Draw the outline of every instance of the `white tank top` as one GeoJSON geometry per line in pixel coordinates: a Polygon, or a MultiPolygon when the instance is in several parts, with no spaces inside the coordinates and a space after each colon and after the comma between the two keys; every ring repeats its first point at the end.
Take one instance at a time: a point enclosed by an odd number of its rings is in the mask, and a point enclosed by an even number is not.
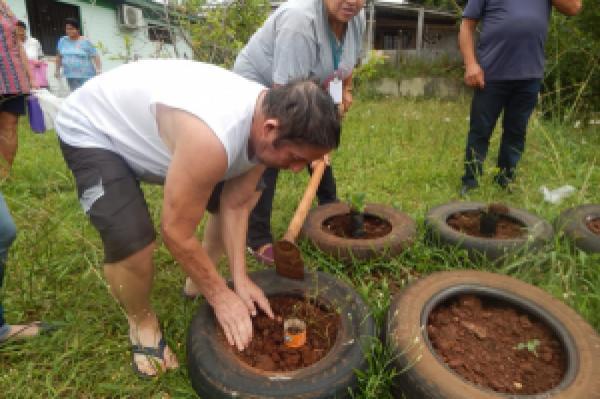
{"type": "Polygon", "coordinates": [[[223,181],[243,174],[257,164],[248,158],[248,143],[253,115],[258,96],[265,87],[219,67],[208,64],[184,60],[146,60],[124,65],[91,79],[66,99],[56,120],[56,129],[60,139],[71,146],[87,148],[103,148],[120,154],[142,180],[157,183],[164,181],[172,155],[159,135],[155,113],[156,103],[187,111],[207,124],[223,145],[228,159],[228,166],[223,181]]]}

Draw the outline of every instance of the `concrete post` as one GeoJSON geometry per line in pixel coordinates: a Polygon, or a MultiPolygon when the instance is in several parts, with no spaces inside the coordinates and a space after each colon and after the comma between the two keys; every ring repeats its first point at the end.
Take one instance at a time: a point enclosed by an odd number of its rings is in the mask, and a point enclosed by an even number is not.
{"type": "Polygon", "coordinates": [[[417,35],[416,40],[416,47],[417,55],[421,55],[421,50],[423,46],[424,16],[424,8],[419,8],[418,13],[417,35]]]}
{"type": "Polygon", "coordinates": [[[369,9],[369,17],[367,25],[367,49],[366,47],[367,52],[366,57],[368,57],[370,53],[374,46],[374,34],[375,12],[375,0],[370,0],[368,5],[369,9]]]}

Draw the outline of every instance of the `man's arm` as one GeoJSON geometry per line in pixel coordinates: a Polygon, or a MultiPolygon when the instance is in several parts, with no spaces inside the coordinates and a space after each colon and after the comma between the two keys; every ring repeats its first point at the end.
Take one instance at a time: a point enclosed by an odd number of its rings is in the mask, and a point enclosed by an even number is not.
{"type": "Polygon", "coordinates": [[[264,294],[248,277],[246,269],[245,246],[247,236],[248,222],[249,215],[263,191],[257,191],[257,185],[265,169],[264,165],[259,165],[243,175],[226,182],[221,195],[218,215],[222,233],[222,240],[228,260],[236,292],[244,302],[251,314],[256,315],[255,303],[269,316],[274,317],[268,301],[264,294]]]}
{"type": "Polygon", "coordinates": [[[483,88],[485,83],[484,80],[484,73],[476,58],[475,51],[475,32],[478,22],[478,20],[467,18],[463,18],[461,24],[459,34],[459,46],[462,54],[465,67],[464,81],[469,86],[477,88],[483,88]]]}
{"type": "Polygon", "coordinates": [[[192,116],[183,111],[158,105],[157,110],[157,120],[161,134],[175,138],[171,141],[173,154],[165,182],[162,218],[162,231],[166,245],[176,259],[208,299],[213,297],[221,290],[226,288],[225,280],[219,275],[205,251],[196,238],[196,229],[202,218],[212,190],[226,170],[227,161],[224,148],[206,125],[199,120],[192,120],[192,116]],[[177,135],[168,133],[175,130],[178,125],[177,135]]]}
{"type": "Polygon", "coordinates": [[[165,183],[161,228],[164,241],[167,247],[213,308],[216,316],[230,344],[235,344],[242,351],[252,338],[252,325],[247,307],[233,291],[229,289],[195,235],[197,227],[202,218],[213,188],[224,175],[227,167],[227,158],[224,147],[209,127],[200,120],[183,111],[159,105],[157,109],[157,120],[161,136],[168,138],[173,153],[165,183]]]}
{"type": "Polygon", "coordinates": [[[578,14],[581,10],[582,4],[581,0],[552,0],[552,5],[561,13],[568,16],[574,16],[578,14]]]}

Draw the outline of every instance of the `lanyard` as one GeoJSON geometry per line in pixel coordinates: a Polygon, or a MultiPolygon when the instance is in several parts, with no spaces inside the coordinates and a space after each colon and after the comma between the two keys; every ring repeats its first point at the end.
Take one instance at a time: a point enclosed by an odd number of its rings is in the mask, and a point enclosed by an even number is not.
{"type": "Polygon", "coordinates": [[[332,51],[333,62],[334,66],[334,72],[337,72],[342,54],[343,50],[343,42],[338,42],[332,31],[330,27],[328,29],[329,39],[332,51]]]}

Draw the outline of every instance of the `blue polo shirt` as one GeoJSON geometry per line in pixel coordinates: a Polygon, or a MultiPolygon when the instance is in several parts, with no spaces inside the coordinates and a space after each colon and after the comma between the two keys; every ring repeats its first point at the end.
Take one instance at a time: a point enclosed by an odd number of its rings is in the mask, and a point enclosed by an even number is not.
{"type": "Polygon", "coordinates": [[[463,18],[479,20],[482,26],[477,47],[477,55],[478,61],[484,71],[485,81],[520,80],[525,79],[542,78],[544,71],[544,45],[546,40],[549,20],[551,13],[551,0],[469,0],[463,12],[463,18]]]}

